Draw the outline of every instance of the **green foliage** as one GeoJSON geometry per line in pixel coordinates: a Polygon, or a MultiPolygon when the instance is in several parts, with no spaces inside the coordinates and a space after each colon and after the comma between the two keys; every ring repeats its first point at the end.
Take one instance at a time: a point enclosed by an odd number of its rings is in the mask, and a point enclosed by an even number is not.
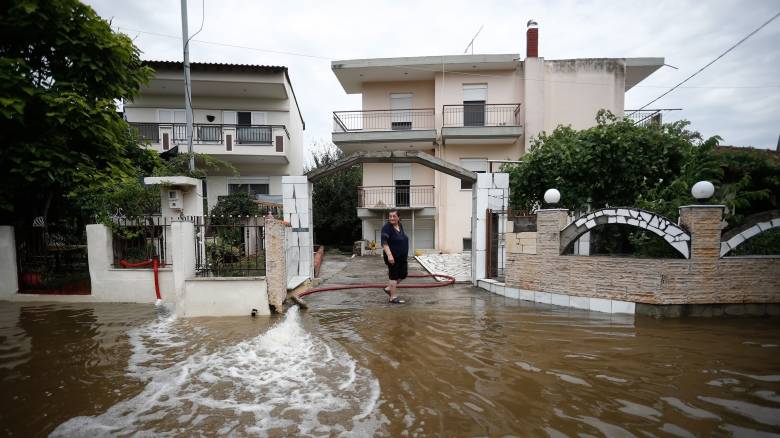
{"type": "MultiPolygon", "coordinates": [[[[354,241],[360,239],[361,233],[361,223],[356,214],[357,204],[357,190],[362,180],[362,171],[359,165],[322,178],[313,185],[312,201],[314,228],[317,244],[323,244],[351,246],[354,241]]],[[[344,157],[344,153],[332,146],[315,146],[313,153],[314,166],[306,172],[319,168],[344,157]]]]}
{"type": "MultiPolygon", "coordinates": [[[[703,139],[698,132],[689,131],[687,121],[658,125],[637,126],[629,119],[620,119],[607,112],[600,112],[595,127],[578,131],[568,127],[558,127],[550,134],[542,134],[534,140],[532,150],[522,157],[522,164],[503,167],[510,173],[512,206],[516,211],[533,210],[543,205],[543,193],[551,187],[561,191],[560,206],[577,211],[592,210],[610,206],[633,206],[655,212],[676,221],[680,205],[699,203],[690,194],[691,187],[700,180],[710,180],[716,187],[715,195],[706,202],[727,205],[725,217],[729,227],[740,225],[747,215],[777,208],[780,191],[780,162],[764,152],[747,149],[716,149],[719,137],[703,139]]],[[[632,252],[642,257],[677,256],[662,239],[639,230],[617,226],[597,228],[591,236],[597,252],[618,254],[632,252]]]]}
{"type": "Polygon", "coordinates": [[[151,77],[151,70],[142,65],[138,50],[127,36],[112,32],[108,22],[102,19],[89,7],[75,0],[11,0],[0,5],[0,142],[0,211],[5,217],[24,218],[47,214],[52,201],[84,189],[100,190],[109,187],[133,174],[133,159],[139,152],[127,124],[117,112],[115,100],[135,97],[141,85],[151,77]]]}
{"type": "Polygon", "coordinates": [[[754,237],[749,239],[726,255],[730,256],[761,255],[780,255],[780,228],[774,228],[759,234],[754,237]]]}
{"type": "Polygon", "coordinates": [[[239,174],[237,169],[230,163],[207,154],[197,153],[180,153],[166,160],[152,172],[153,176],[187,176],[200,179],[204,178],[212,171],[220,171],[229,173],[235,175],[239,174]],[[190,156],[194,156],[195,165],[195,169],[189,170],[189,164],[190,156]]]}
{"type": "Polygon", "coordinates": [[[221,197],[212,210],[211,214],[215,224],[224,217],[226,218],[230,216],[254,216],[260,214],[260,210],[256,202],[245,192],[238,192],[229,195],[221,197]]]}
{"type": "Polygon", "coordinates": [[[687,122],[678,122],[662,125],[636,126],[628,119],[619,119],[610,113],[602,111],[597,115],[597,126],[579,131],[559,125],[550,135],[543,133],[534,140],[531,151],[522,157],[522,164],[505,167],[510,174],[511,186],[511,201],[514,209],[530,211],[541,205],[544,192],[550,188],[557,188],[561,193],[560,206],[574,210],[633,204],[639,194],[666,184],[680,174],[688,156],[702,144],[699,134],[686,130],[687,122]]]}

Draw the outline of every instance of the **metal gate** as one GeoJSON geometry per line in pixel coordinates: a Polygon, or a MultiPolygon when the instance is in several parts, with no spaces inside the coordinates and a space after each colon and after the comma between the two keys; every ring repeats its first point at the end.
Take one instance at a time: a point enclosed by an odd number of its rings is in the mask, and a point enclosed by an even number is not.
{"type": "Polygon", "coordinates": [[[487,209],[486,214],[486,277],[492,279],[504,281],[505,253],[505,234],[506,224],[501,222],[506,222],[506,212],[487,209]]]}
{"type": "Polygon", "coordinates": [[[38,218],[31,224],[20,224],[15,227],[15,233],[19,287],[19,293],[86,295],[91,294],[91,288],[87,252],[86,227],[78,221],[44,223],[43,218],[38,218]]]}

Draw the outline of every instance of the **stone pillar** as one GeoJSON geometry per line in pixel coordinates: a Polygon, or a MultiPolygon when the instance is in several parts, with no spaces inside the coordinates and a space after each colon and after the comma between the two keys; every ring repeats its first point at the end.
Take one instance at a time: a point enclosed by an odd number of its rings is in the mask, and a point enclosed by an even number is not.
{"type": "Polygon", "coordinates": [[[282,220],[266,219],[264,229],[265,260],[268,303],[275,308],[277,312],[283,312],[283,303],[286,298],[287,290],[286,232],[287,228],[282,220]]]}
{"type": "Polygon", "coordinates": [[[291,235],[287,243],[289,251],[297,255],[299,261],[297,271],[291,275],[313,278],[313,221],[311,196],[312,192],[312,187],[306,176],[282,176],[282,183],[284,218],[291,226],[291,235]]]}
{"type": "Polygon", "coordinates": [[[9,299],[18,292],[18,273],[15,243],[14,227],[10,226],[0,226],[0,300],[4,300],[9,299]]]}
{"type": "Polygon", "coordinates": [[[560,232],[568,224],[569,210],[565,209],[542,209],[537,211],[536,253],[539,255],[554,256],[560,255],[560,232]]]}
{"type": "MultiPolygon", "coordinates": [[[[185,286],[185,280],[195,277],[196,257],[195,230],[193,222],[188,221],[172,221],[171,228],[172,264],[174,287],[174,296],[170,300],[179,303],[184,294],[185,286]]],[[[170,297],[162,297],[167,301],[170,297]]],[[[183,309],[177,309],[177,311],[183,311],[183,309]]]]}
{"type": "MultiPolygon", "coordinates": [[[[505,173],[479,173],[476,184],[472,186],[472,230],[471,235],[472,239],[471,260],[472,282],[475,286],[478,280],[486,278],[486,254],[487,244],[486,213],[488,208],[498,213],[499,233],[504,233],[506,229],[506,213],[509,201],[509,175],[505,173]]],[[[505,259],[505,246],[501,245],[498,251],[498,263],[502,263],[505,259]]]]}
{"type": "Polygon", "coordinates": [[[102,224],[88,224],[86,227],[87,241],[87,251],[89,270],[93,297],[98,298],[105,295],[105,288],[111,286],[106,284],[105,280],[108,270],[113,266],[113,235],[111,229],[102,224]]]}
{"type": "Polygon", "coordinates": [[[711,262],[716,262],[720,259],[721,237],[721,223],[725,206],[721,205],[690,205],[679,207],[680,217],[679,223],[687,229],[691,236],[691,246],[690,259],[696,262],[708,261],[711,262]]]}

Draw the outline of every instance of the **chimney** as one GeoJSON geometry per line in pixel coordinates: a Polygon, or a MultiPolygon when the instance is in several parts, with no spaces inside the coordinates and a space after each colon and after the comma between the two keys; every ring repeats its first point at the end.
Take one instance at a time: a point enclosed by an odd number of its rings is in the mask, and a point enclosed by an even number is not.
{"type": "Polygon", "coordinates": [[[538,23],[532,19],[527,22],[527,52],[526,57],[538,57],[538,23]]]}

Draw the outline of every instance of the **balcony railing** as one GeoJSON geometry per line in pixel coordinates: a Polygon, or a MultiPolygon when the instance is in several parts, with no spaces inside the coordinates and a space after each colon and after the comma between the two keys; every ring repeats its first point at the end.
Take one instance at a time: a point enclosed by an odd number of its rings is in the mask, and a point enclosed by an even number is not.
{"type": "Polygon", "coordinates": [[[443,127],[490,127],[513,126],[521,126],[520,109],[520,104],[463,104],[459,105],[443,105],[443,127]]]}
{"type": "Polygon", "coordinates": [[[422,185],[398,185],[396,186],[364,186],[358,187],[358,207],[363,208],[399,208],[408,207],[413,208],[434,207],[434,186],[422,185]]]}
{"type": "MultiPolygon", "coordinates": [[[[284,125],[258,125],[206,124],[194,123],[193,128],[193,142],[201,144],[219,144],[224,143],[225,134],[233,134],[235,143],[239,145],[272,145],[274,129],[283,129],[289,140],[289,133],[284,125]]],[[[141,140],[148,141],[152,143],[159,143],[163,132],[169,132],[173,143],[187,142],[186,129],[186,124],[176,123],[142,123],[130,122],[130,126],[135,130],[141,140]]]]}
{"type": "Polygon", "coordinates": [[[631,119],[635,125],[643,126],[647,126],[651,124],[659,124],[663,123],[662,116],[664,112],[677,111],[682,110],[679,108],[674,108],[672,109],[654,109],[632,110],[628,109],[624,110],[624,117],[631,119]]]}
{"type": "Polygon", "coordinates": [[[434,109],[426,109],[371,110],[367,111],[341,111],[333,113],[334,127],[334,132],[386,131],[430,130],[434,129],[434,109]]]}

